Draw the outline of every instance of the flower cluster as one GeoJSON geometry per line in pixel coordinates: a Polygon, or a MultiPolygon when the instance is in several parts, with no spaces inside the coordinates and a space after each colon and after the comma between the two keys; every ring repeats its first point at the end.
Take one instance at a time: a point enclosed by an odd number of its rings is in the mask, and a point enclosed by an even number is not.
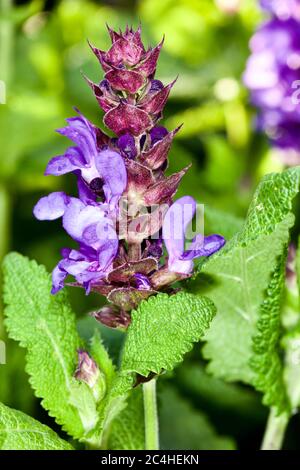
{"type": "Polygon", "coordinates": [[[260,0],[262,8],[272,13],[273,15],[282,20],[287,20],[293,18],[300,20],[300,4],[299,0],[260,0]]]}
{"type": "Polygon", "coordinates": [[[77,249],[63,248],[62,259],[53,271],[53,294],[61,290],[68,275],[75,277],[74,285],[84,287],[87,293],[94,291],[106,296],[110,304],[94,314],[97,319],[112,327],[126,327],[130,321],[130,310],[137,306],[139,302],[160,290],[170,290],[170,285],[176,281],[191,276],[193,269],[193,259],[202,256],[208,256],[223,247],[224,239],[218,235],[208,236],[196,235],[187,248],[185,239],[187,228],[195,215],[196,203],[191,197],[185,196],[173,203],[173,198],[180,182],[188,168],[169,176],[164,175],[168,165],[168,153],[178,128],[170,132],[164,127],[158,125],[165,104],[174,82],[166,86],[154,77],[162,42],[154,48],[145,49],[141,39],[141,31],[127,28],[123,34],[108,29],[113,43],[107,53],[91,45],[92,50],[98,59],[105,73],[105,78],[98,84],[87,81],[104,113],[104,124],[116,135],[112,139],[87,119],[76,109],[78,115],[67,120],[68,126],[57,131],[74,142],[63,155],[53,157],[46,169],[46,175],[61,175],[71,172],[77,177],[78,198],[69,196],[62,192],[56,192],[42,198],[35,206],[34,213],[39,220],[52,220],[62,217],[63,228],[78,245],[77,249]],[[165,245],[167,257],[162,256],[165,245]]]}
{"type": "Polygon", "coordinates": [[[300,96],[299,92],[300,82],[300,38],[299,34],[300,24],[300,0],[261,0],[261,6],[271,13],[271,18],[261,26],[251,39],[250,46],[252,53],[248,61],[244,77],[245,84],[250,89],[253,104],[260,109],[258,124],[261,130],[265,130],[275,146],[287,150],[292,150],[297,157],[295,163],[299,162],[300,140],[300,96]]]}

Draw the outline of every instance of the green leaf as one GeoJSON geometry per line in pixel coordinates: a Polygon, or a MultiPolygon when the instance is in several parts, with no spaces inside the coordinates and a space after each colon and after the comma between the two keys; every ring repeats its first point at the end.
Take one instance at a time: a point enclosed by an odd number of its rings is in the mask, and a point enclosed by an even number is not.
{"type": "Polygon", "coordinates": [[[197,287],[198,291],[210,296],[219,312],[216,316],[206,337],[207,343],[204,349],[204,356],[211,360],[208,371],[219,377],[229,380],[241,380],[247,383],[252,383],[255,375],[249,364],[252,353],[252,337],[255,333],[260,305],[264,299],[265,291],[268,285],[271,273],[275,268],[277,258],[281,253],[287,241],[290,219],[279,226],[277,231],[268,236],[262,236],[245,246],[235,246],[224,254],[213,258],[205,266],[204,270],[205,278],[200,275],[198,282],[202,282],[201,288],[197,287]]]}
{"type": "Polygon", "coordinates": [[[4,289],[4,299],[7,306],[5,310],[6,318],[5,322],[10,337],[20,342],[21,346],[27,349],[27,363],[26,370],[30,376],[30,382],[37,397],[42,398],[42,405],[57,422],[62,425],[64,430],[76,438],[82,438],[96,425],[98,418],[95,400],[92,393],[87,384],[77,381],[73,376],[77,363],[77,350],[81,345],[80,339],[77,332],[75,318],[68,301],[65,290],[54,296],[50,295],[51,283],[50,277],[44,267],[16,253],[11,253],[5,258],[4,265],[5,284],[4,289]]]}
{"type": "MultiPolygon", "coordinates": [[[[215,313],[215,308],[210,300],[182,292],[175,295],[160,294],[141,303],[137,310],[132,312],[132,322],[129,328],[125,343],[121,367],[119,372],[114,376],[109,390],[106,397],[98,408],[99,416],[99,421],[95,431],[91,433],[89,437],[105,446],[107,442],[112,423],[116,418],[119,427],[122,414],[132,413],[131,398],[135,372],[147,377],[151,372],[158,373],[162,370],[172,370],[177,363],[181,361],[184,354],[192,348],[193,342],[198,341],[203,335],[215,313]],[[126,406],[127,398],[129,399],[128,410],[126,406]]],[[[117,445],[122,445],[119,440],[117,445]]]]}
{"type": "Polygon", "coordinates": [[[264,393],[263,403],[270,407],[276,407],[279,414],[289,407],[289,403],[283,376],[283,371],[282,352],[279,344],[282,334],[281,319],[281,315],[285,282],[286,252],[279,261],[271,280],[266,293],[266,297],[260,307],[259,318],[256,327],[257,330],[253,338],[253,354],[250,361],[250,365],[255,373],[255,377],[253,383],[256,389],[264,393]]]}
{"type": "Polygon", "coordinates": [[[170,386],[164,386],[159,395],[160,436],[162,448],[170,450],[174,449],[195,450],[234,450],[236,446],[232,438],[218,435],[206,416],[199,411],[195,409],[170,386]]]}
{"type": "Polygon", "coordinates": [[[141,302],[137,310],[132,312],[132,322],[128,329],[128,333],[124,348],[121,372],[126,373],[135,372],[147,377],[150,372],[159,373],[163,370],[172,370],[176,364],[182,361],[183,355],[191,349],[193,342],[199,341],[208,328],[215,313],[215,307],[209,299],[182,292],[175,295],[160,294],[145,301],[141,302]]]}
{"type": "MultiPolygon", "coordinates": [[[[272,174],[265,177],[259,186],[254,196],[243,228],[221,251],[207,261],[204,265],[202,273],[195,282],[188,285],[192,292],[204,293],[210,297],[216,305],[218,312],[206,337],[207,343],[204,349],[205,356],[210,360],[209,371],[218,377],[230,380],[241,380],[247,383],[258,383],[257,371],[250,362],[253,355],[253,343],[252,338],[258,334],[258,321],[262,313],[261,306],[265,299],[267,290],[277,265],[278,257],[282,255],[289,238],[289,230],[294,222],[294,217],[291,213],[293,199],[299,191],[300,168],[296,167],[286,171],[281,174],[272,174]]],[[[272,336],[278,340],[278,322],[270,319],[272,326],[267,325],[266,328],[276,328],[276,332],[272,331],[272,336]]],[[[274,342],[271,349],[273,357],[270,361],[274,360],[278,344],[274,342]]],[[[255,344],[256,352],[259,347],[259,340],[264,341],[264,335],[260,335],[255,344]]],[[[275,400],[279,403],[283,401],[281,392],[275,400]]],[[[278,390],[282,386],[278,383],[273,389],[278,390]]],[[[266,361],[266,357],[262,356],[262,362],[266,361]]],[[[278,381],[283,381],[279,376],[278,381]]],[[[262,348],[266,346],[265,342],[262,348]]]]}
{"type": "Polygon", "coordinates": [[[0,450],[72,450],[73,448],[70,444],[62,439],[53,431],[51,429],[25,414],[17,410],[14,410],[0,403],[0,450]]]}
{"type": "Polygon", "coordinates": [[[300,166],[285,171],[282,173],[273,173],[264,177],[258,187],[255,193],[248,211],[247,219],[243,229],[238,236],[238,242],[241,244],[249,243],[250,240],[257,239],[260,234],[271,234],[275,229],[279,223],[283,221],[292,210],[292,203],[299,191],[300,177],[300,166]]]}
{"type": "Polygon", "coordinates": [[[136,388],[130,394],[126,408],[116,417],[112,424],[108,442],[108,448],[112,450],[143,450],[145,447],[145,438],[144,415],[143,396],[141,388],[136,388]]]}

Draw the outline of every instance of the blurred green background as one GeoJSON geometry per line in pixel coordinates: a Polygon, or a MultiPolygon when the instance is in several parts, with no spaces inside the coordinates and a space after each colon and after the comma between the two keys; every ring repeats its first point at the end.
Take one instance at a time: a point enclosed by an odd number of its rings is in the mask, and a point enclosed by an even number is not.
{"type": "MultiPolygon", "coordinates": [[[[170,172],[176,171],[192,161],[193,167],[183,181],[178,195],[191,194],[200,202],[206,204],[206,230],[222,232],[222,227],[216,228],[215,217],[220,211],[230,213],[232,229],[240,224],[239,219],[244,217],[253,191],[263,174],[283,169],[277,153],[270,150],[267,139],[253,131],[254,111],[249,105],[247,92],[243,87],[241,78],[248,54],[248,40],[263,17],[254,0],[124,0],[98,1],[76,0],[50,1],[34,0],[30,2],[0,0],[0,79],[6,84],[6,103],[0,106],[0,258],[9,250],[16,250],[44,264],[51,271],[60,257],[60,248],[69,242],[60,227],[60,222],[40,223],[33,218],[32,209],[39,196],[60,189],[75,195],[73,176],[60,178],[42,176],[49,157],[60,154],[68,145],[67,140],[55,133],[55,129],[64,125],[64,119],[74,114],[73,105],[77,107],[98,125],[102,126],[102,114],[80,72],[99,82],[104,74],[88,46],[87,39],[102,49],[110,47],[105,22],[115,29],[142,22],[144,42],[153,45],[166,36],[156,76],[164,82],[169,82],[179,75],[165,111],[164,123],[170,130],[184,122],[182,130],[176,137],[170,156],[170,172]],[[229,4],[236,4],[233,12],[226,11],[229,4]]],[[[166,448],[207,449],[258,448],[268,412],[260,403],[260,396],[251,389],[239,384],[227,384],[206,375],[200,348],[199,344],[174,373],[161,378],[159,397],[162,445],[166,448]]],[[[0,335],[7,343],[7,365],[0,365],[0,401],[24,411],[57,429],[33,396],[24,368],[24,353],[12,342],[7,340],[0,319],[0,335]]],[[[95,325],[84,313],[104,303],[99,296],[85,296],[83,290],[69,288],[71,299],[79,319],[80,330],[86,337],[95,325]]],[[[119,334],[102,328],[103,335],[112,352],[117,350],[122,339],[119,334]]],[[[290,449],[296,446],[293,430],[299,427],[298,418],[293,418],[285,446],[290,449]]]]}

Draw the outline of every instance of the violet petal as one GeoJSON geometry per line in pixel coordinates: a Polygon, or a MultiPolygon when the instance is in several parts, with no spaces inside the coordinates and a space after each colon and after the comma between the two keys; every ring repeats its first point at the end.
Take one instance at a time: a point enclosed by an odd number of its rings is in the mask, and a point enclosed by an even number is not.
{"type": "Polygon", "coordinates": [[[168,254],[168,267],[170,271],[186,274],[189,274],[193,268],[193,262],[190,260],[181,260],[180,258],[184,252],[185,242],[185,233],[188,226],[194,216],[196,209],[196,202],[191,196],[185,196],[174,202],[174,204],[169,209],[164,220],[162,230],[163,238],[168,254]]]}
{"type": "Polygon", "coordinates": [[[225,239],[221,236],[216,234],[205,237],[202,235],[197,235],[193,241],[188,249],[181,255],[180,259],[186,260],[190,260],[199,257],[204,256],[208,257],[222,248],[225,243],[225,239]]]}
{"type": "Polygon", "coordinates": [[[134,138],[131,134],[127,133],[118,138],[117,144],[123,155],[124,154],[127,158],[131,159],[134,159],[137,155],[137,151],[134,138]]]}
{"type": "Polygon", "coordinates": [[[103,188],[107,202],[113,205],[117,204],[120,197],[123,193],[126,188],[127,182],[127,175],[125,166],[124,161],[120,154],[112,150],[108,149],[109,150],[104,150],[99,153],[96,158],[96,166],[100,176],[104,181],[103,188]]]}
{"type": "Polygon", "coordinates": [[[65,212],[71,199],[63,192],[54,192],[45,197],[42,197],[35,206],[33,210],[34,216],[39,220],[54,220],[62,216],[65,212]]]}

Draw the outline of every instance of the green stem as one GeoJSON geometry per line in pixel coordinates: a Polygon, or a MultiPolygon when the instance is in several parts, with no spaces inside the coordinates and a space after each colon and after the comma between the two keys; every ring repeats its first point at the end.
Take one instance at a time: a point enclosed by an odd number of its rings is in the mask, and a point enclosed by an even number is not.
{"type": "Polygon", "coordinates": [[[279,415],[278,416],[275,408],[271,408],[261,448],[261,450],[280,450],[282,446],[285,433],[289,420],[289,416],[286,412],[279,415]]]}
{"type": "Polygon", "coordinates": [[[157,408],[156,391],[156,379],[153,379],[143,384],[144,407],[145,425],[145,450],[159,450],[159,441],[158,418],[157,408]]]}

